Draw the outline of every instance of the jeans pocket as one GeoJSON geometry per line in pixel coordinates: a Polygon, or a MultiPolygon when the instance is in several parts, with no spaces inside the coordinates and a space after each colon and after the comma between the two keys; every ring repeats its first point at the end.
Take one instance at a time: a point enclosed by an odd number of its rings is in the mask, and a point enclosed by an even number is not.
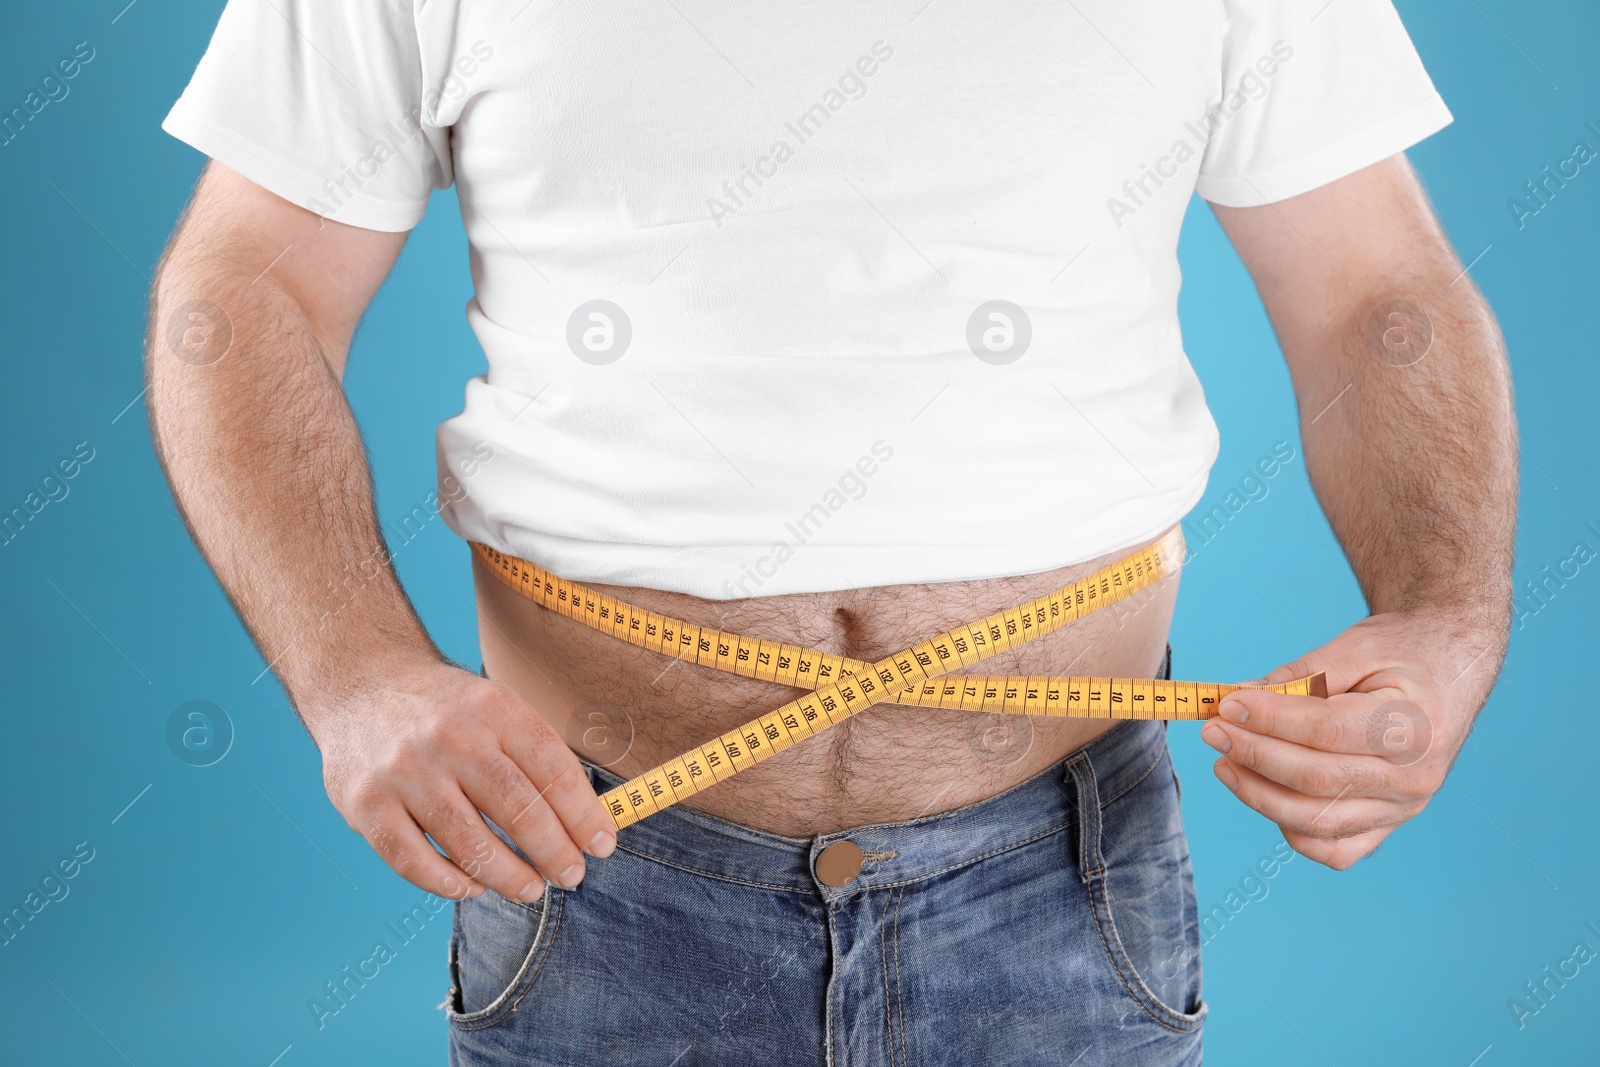
{"type": "Polygon", "coordinates": [[[477,897],[456,902],[448,955],[451,989],[444,1008],[451,1024],[472,1030],[493,1025],[518,1008],[545,967],[558,929],[566,894],[547,883],[542,899],[524,905],[487,889],[477,897]]]}
{"type": "Polygon", "coordinates": [[[1171,1030],[1186,1032],[1199,1028],[1208,1009],[1201,996],[1200,938],[1191,862],[1177,798],[1175,781],[1164,748],[1142,780],[1102,807],[1092,766],[1086,761],[1073,773],[1080,783],[1081,810],[1089,813],[1081,834],[1080,848],[1088,857],[1080,862],[1096,925],[1108,963],[1125,992],[1151,1020],[1171,1030]]]}

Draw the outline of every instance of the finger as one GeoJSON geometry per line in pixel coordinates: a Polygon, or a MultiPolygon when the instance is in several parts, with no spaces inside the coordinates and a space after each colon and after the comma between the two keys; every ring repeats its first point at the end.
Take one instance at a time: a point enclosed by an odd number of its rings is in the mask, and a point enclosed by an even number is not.
{"type": "Polygon", "coordinates": [[[1346,870],[1356,862],[1374,851],[1398,826],[1383,826],[1350,837],[1328,840],[1313,838],[1288,829],[1280,828],[1285,839],[1295,851],[1335,870],[1346,870]]]}
{"type": "Polygon", "coordinates": [[[1342,682],[1338,691],[1342,691],[1343,685],[1354,679],[1346,679],[1337,671],[1331,658],[1323,647],[1310,651],[1295,660],[1273,669],[1260,680],[1259,684],[1270,685],[1278,684],[1322,672],[1327,674],[1330,687],[1337,681],[1342,682]]]}
{"type": "Polygon", "coordinates": [[[542,793],[529,780],[518,765],[503,755],[497,754],[474,765],[462,784],[467,797],[513,839],[524,854],[548,879],[565,888],[573,888],[581,881],[584,871],[583,855],[542,793]]]}
{"type": "Polygon", "coordinates": [[[1308,837],[1328,839],[1352,836],[1380,826],[1397,825],[1416,813],[1392,802],[1356,796],[1349,792],[1331,799],[1300,794],[1222,756],[1214,766],[1214,774],[1244,803],[1281,827],[1294,830],[1308,837]]]}
{"type": "Polygon", "coordinates": [[[596,793],[581,762],[559,737],[541,722],[538,730],[519,729],[502,736],[502,748],[533,784],[563,826],[570,840],[590,855],[600,858],[608,857],[616,847],[616,823],[596,793]]]}
{"type": "Polygon", "coordinates": [[[1329,694],[1342,694],[1361,682],[1382,657],[1382,648],[1371,635],[1353,629],[1347,631],[1326,645],[1308,652],[1296,659],[1270,671],[1259,680],[1260,685],[1275,685],[1323,673],[1329,694]]]}
{"type": "Polygon", "coordinates": [[[1234,762],[1250,769],[1275,782],[1307,796],[1330,798],[1347,794],[1398,801],[1410,800],[1409,796],[1398,793],[1400,773],[1393,763],[1373,755],[1329,753],[1264,734],[1259,734],[1214,718],[1201,731],[1201,739],[1234,762]]]}
{"type": "Polygon", "coordinates": [[[1385,689],[1367,693],[1347,693],[1325,698],[1282,694],[1266,690],[1238,690],[1225,695],[1219,705],[1218,716],[1230,725],[1254,734],[1267,735],[1323,752],[1358,753],[1381,755],[1382,751],[1374,751],[1368,725],[1372,715],[1398,695],[1398,690],[1385,689]]]}
{"type": "Polygon", "coordinates": [[[511,900],[529,902],[539,899],[545,891],[545,882],[537,870],[515,854],[489,827],[465,795],[457,787],[452,796],[435,796],[427,804],[407,805],[417,822],[466,874],[511,900]]]}
{"type": "Polygon", "coordinates": [[[410,813],[399,803],[387,807],[366,822],[360,832],[375,852],[401,877],[422,889],[444,898],[458,900],[480,895],[486,888],[434,848],[410,813]]]}
{"type": "MultiPolygon", "coordinates": [[[[1267,685],[1278,684],[1315,674],[1320,670],[1325,671],[1326,667],[1314,667],[1310,665],[1312,654],[1273,669],[1263,676],[1258,684],[1267,685]]],[[[1316,657],[1321,660],[1326,657],[1316,657]]]]}

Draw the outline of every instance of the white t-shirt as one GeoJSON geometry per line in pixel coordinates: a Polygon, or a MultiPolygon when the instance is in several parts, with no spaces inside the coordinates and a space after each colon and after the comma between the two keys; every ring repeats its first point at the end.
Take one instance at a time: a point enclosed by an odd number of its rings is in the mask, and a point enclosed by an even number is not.
{"type": "Polygon", "coordinates": [[[206,54],[163,128],[280,196],[344,224],[400,232],[421,220],[432,189],[456,183],[476,290],[466,314],[487,356],[488,372],[466,383],[464,410],[438,428],[440,491],[453,530],[574,580],[643,585],[715,599],[1034,573],[1132,546],[1175,524],[1202,495],[1219,438],[1179,336],[1177,240],[1192,190],[1220,205],[1251,206],[1299,194],[1403,150],[1451,121],[1389,0],[1025,0],[1012,4],[780,0],[654,4],[536,0],[230,0],[206,54]]]}

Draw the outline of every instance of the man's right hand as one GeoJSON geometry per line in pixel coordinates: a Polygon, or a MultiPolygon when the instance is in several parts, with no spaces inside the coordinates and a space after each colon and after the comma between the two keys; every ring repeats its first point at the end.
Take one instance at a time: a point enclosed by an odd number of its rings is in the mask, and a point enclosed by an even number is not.
{"type": "Polygon", "coordinates": [[[301,710],[323,755],[324,779],[329,797],[346,820],[399,875],[423,889],[451,899],[475,896],[486,886],[512,900],[529,902],[543,895],[546,878],[565,889],[577,885],[585,873],[584,853],[605,858],[616,844],[615,822],[597,797],[578,758],[545,720],[510,688],[443,663],[430,662],[390,675],[382,685],[343,696],[335,708],[303,704],[301,710]],[[506,846],[484,821],[485,814],[511,839],[534,866],[506,846]],[[448,854],[436,852],[424,832],[448,854]]]}
{"type": "Polygon", "coordinates": [[[491,888],[514,901],[538,899],[548,880],[571,887],[584,876],[584,854],[606,857],[615,846],[615,823],[595,794],[578,759],[539,714],[508,688],[444,663],[394,575],[373,504],[370,471],[341,381],[356,325],[399,253],[406,235],[347,226],[286,201],[219,164],[211,163],[162,259],[153,290],[146,358],[152,431],[184,520],[323,753],[325,783],[336,808],[401,876],[434,894],[457,899],[491,888]],[[360,610],[327,610],[330,596],[350,590],[353,566],[363,579],[349,596],[360,610]],[[486,814],[527,857],[519,856],[488,827],[486,814]]]}

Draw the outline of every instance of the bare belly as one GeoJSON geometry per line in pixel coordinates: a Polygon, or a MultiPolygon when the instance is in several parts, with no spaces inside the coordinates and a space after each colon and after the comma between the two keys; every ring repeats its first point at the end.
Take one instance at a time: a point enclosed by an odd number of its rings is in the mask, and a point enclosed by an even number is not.
{"type": "MultiPolygon", "coordinates": [[[[1059,761],[1114,725],[1111,721],[986,714],[881,703],[682,802],[719,817],[772,833],[798,837],[944,812],[992,796],[1059,761]]],[[[614,639],[531,603],[500,583],[473,557],[483,659],[487,676],[514,689],[546,718],[577,753],[626,780],[800,695],[801,690],[676,661],[614,639]]],[[[950,628],[1052,591],[1135,551],[1143,545],[1081,564],[1030,575],[974,581],[876,587],[719,601],[646,588],[586,583],[597,591],[691,623],[874,661],[950,628]]],[[[969,673],[1153,677],[1160,666],[1178,590],[1176,573],[1128,601],[1108,607],[1017,649],[993,656],[969,673]]]]}

